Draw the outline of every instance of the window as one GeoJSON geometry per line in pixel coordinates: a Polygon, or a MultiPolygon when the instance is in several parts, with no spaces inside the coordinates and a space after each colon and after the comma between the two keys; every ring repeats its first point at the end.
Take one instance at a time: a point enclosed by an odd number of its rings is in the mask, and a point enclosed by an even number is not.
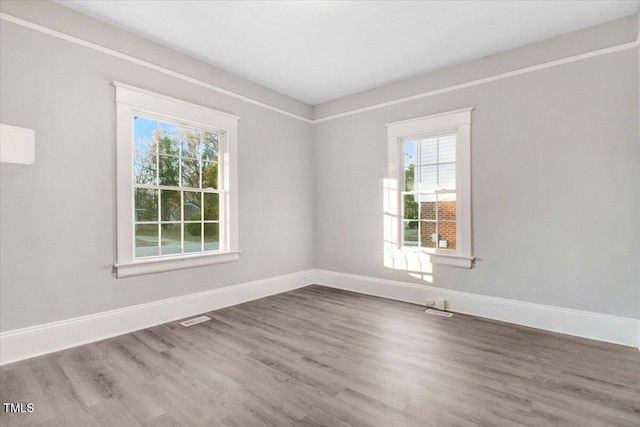
{"type": "Polygon", "coordinates": [[[396,238],[393,244],[395,250],[407,250],[420,251],[430,254],[431,262],[461,267],[470,268],[473,260],[471,253],[470,176],[470,138],[471,108],[459,110],[388,124],[389,158],[389,178],[397,183],[397,196],[394,201],[397,205],[393,209],[398,215],[396,238]]]}
{"type": "Polygon", "coordinates": [[[117,260],[117,277],[124,277],[238,260],[239,256],[237,241],[236,156],[238,117],[115,82],[117,110],[117,260]]]}
{"type": "Polygon", "coordinates": [[[404,164],[404,192],[402,190],[403,246],[455,250],[457,246],[456,227],[456,133],[440,134],[402,140],[404,164]]]}

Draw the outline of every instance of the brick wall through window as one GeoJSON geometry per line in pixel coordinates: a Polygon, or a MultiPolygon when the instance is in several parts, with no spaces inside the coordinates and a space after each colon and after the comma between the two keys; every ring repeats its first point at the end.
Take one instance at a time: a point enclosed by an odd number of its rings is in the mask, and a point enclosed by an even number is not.
{"type": "Polygon", "coordinates": [[[448,201],[434,202],[420,202],[420,216],[421,220],[420,233],[420,247],[437,248],[437,243],[432,241],[432,235],[438,233],[439,240],[446,240],[448,245],[446,249],[456,250],[456,201],[448,201]]]}

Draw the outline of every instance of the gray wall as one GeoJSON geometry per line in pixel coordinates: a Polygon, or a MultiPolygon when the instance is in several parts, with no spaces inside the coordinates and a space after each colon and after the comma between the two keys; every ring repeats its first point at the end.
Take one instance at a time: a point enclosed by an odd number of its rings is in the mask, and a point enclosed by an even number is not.
{"type": "MultiPolygon", "coordinates": [[[[0,273],[1,330],[5,331],[207,290],[219,287],[313,268],[313,189],[311,125],[78,45],[3,21],[1,25],[1,123],[36,129],[36,164],[11,174],[3,167],[0,191],[0,273]],[[240,247],[244,251],[239,262],[117,280],[112,272],[115,254],[115,113],[113,79],[240,116],[239,129],[239,171],[240,247]]],[[[2,11],[19,16],[37,15],[41,21],[48,16],[51,26],[77,34],[84,28],[86,38],[108,35],[108,27],[57,5],[2,2],[2,11]]],[[[140,55],[152,56],[155,62],[168,68],[191,73],[208,72],[197,76],[218,84],[216,69],[112,28],[114,38],[123,50],[141,48],[140,55]]],[[[260,99],[299,114],[310,114],[310,107],[263,88],[254,91],[260,99]]],[[[235,78],[233,83],[238,90],[253,91],[255,84],[235,78]]]]}
{"type": "MultiPolygon", "coordinates": [[[[387,167],[387,144],[385,123],[471,106],[475,107],[472,118],[472,213],[474,252],[478,262],[472,270],[435,265],[429,277],[433,286],[516,300],[639,318],[638,288],[640,284],[640,167],[638,161],[637,49],[629,49],[435,96],[314,124],[316,264],[316,268],[424,284],[432,284],[409,275],[408,271],[387,269],[383,263],[383,181],[387,167]]],[[[541,62],[557,58],[558,52],[574,54],[635,40],[635,17],[569,35],[473,62],[451,69],[452,79],[461,73],[481,77],[490,63],[494,74],[519,68],[527,53],[541,62]]],[[[316,118],[367,105],[367,101],[387,101],[438,87],[447,70],[314,107],[316,118]]]]}
{"type": "MultiPolygon", "coordinates": [[[[36,164],[11,174],[3,167],[0,189],[0,330],[5,331],[317,267],[349,273],[421,283],[406,272],[383,267],[382,216],[382,182],[387,166],[384,123],[474,105],[472,140],[474,249],[479,262],[471,271],[435,265],[432,278],[434,286],[502,297],[639,318],[637,297],[640,278],[640,167],[638,161],[637,49],[632,49],[424,99],[312,125],[63,40],[3,21],[0,30],[1,122],[36,129],[36,164]],[[240,244],[243,252],[240,262],[117,280],[111,271],[115,256],[115,122],[112,80],[124,82],[241,116],[239,135],[240,244]]],[[[304,117],[312,117],[310,106],[49,2],[2,2],[2,11],[101,44],[271,104],[304,117]]],[[[626,42],[636,37],[635,19],[626,19],[314,107],[313,114],[319,117],[582,52],[626,42]]]]}

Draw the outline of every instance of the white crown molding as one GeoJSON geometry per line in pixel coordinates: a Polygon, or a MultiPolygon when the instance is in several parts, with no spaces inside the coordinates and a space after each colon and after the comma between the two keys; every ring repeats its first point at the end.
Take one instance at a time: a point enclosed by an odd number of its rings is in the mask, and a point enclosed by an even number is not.
{"type": "Polygon", "coordinates": [[[201,292],[74,318],[0,333],[0,365],[6,364],[82,345],[188,317],[303,287],[311,284],[312,270],[308,270],[244,283],[201,292]]]}
{"type": "Polygon", "coordinates": [[[200,86],[235,98],[261,107],[312,124],[312,120],[246,96],[237,93],[198,79],[169,69],[135,57],[65,33],[1,12],[0,13],[0,19],[9,22],[67,41],[89,48],[94,50],[162,73],[185,81],[200,86]]]}
{"type": "Polygon", "coordinates": [[[629,42],[568,57],[559,59],[498,74],[491,76],[473,80],[467,82],[441,88],[434,90],[413,95],[356,109],[350,110],[345,112],[314,119],[313,124],[318,123],[391,106],[399,104],[471,87],[532,72],[554,67],[582,60],[639,47],[639,40],[629,42]]]}
{"type": "Polygon", "coordinates": [[[313,124],[374,110],[466,88],[561,65],[638,47],[640,43],[639,39],[629,42],[568,57],[555,60],[494,75],[401,98],[315,119],[309,119],[254,99],[186,75],[94,43],[5,13],[0,12],[0,19],[9,22],[55,37],[122,59],[203,87],[285,115],[305,122],[313,124]]]}
{"type": "Polygon", "coordinates": [[[324,286],[422,305],[429,299],[443,298],[447,300],[449,311],[472,315],[569,335],[633,347],[640,347],[639,327],[640,329],[640,320],[636,319],[532,303],[469,293],[430,286],[316,269],[313,273],[314,283],[324,286]]]}

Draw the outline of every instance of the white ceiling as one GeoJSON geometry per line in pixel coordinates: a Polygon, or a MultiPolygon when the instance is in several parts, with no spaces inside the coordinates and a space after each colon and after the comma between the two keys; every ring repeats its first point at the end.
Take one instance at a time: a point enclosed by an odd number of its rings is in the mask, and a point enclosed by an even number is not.
{"type": "Polygon", "coordinates": [[[485,56],[633,14],[639,10],[640,1],[389,1],[223,1],[55,0],[64,5],[195,57],[221,68],[312,105],[485,56]]]}

